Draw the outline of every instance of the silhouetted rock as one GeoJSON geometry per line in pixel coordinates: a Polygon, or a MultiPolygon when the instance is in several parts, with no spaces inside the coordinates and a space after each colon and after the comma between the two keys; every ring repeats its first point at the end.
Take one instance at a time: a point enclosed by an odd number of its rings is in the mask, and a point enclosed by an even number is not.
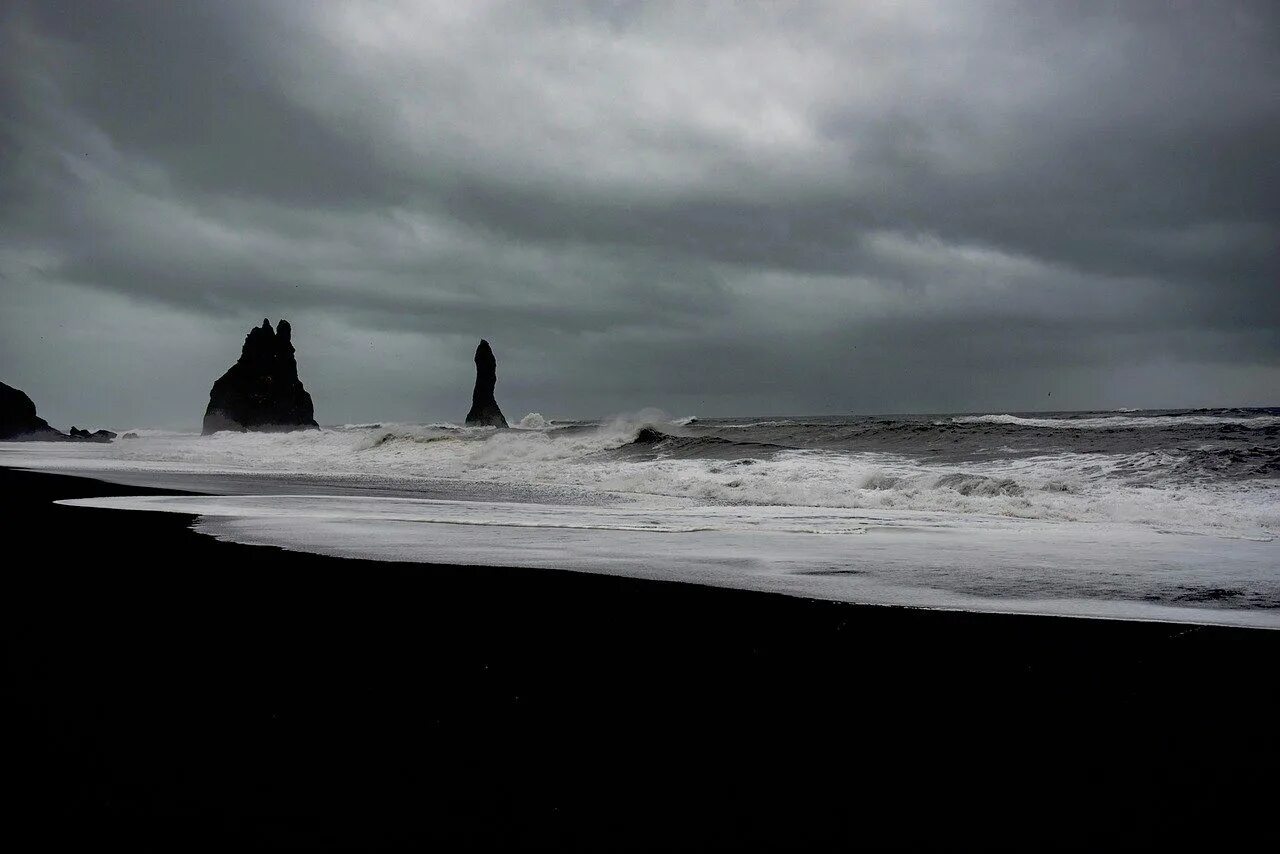
{"type": "Polygon", "coordinates": [[[81,430],[73,426],[70,431],[70,437],[75,440],[97,442],[109,442],[117,437],[117,433],[102,429],[92,432],[85,430],[81,430]]]}
{"type": "Polygon", "coordinates": [[[115,433],[105,430],[91,432],[72,427],[69,435],[51,427],[44,419],[37,417],[35,404],[25,393],[4,383],[0,383],[0,440],[13,441],[77,441],[108,442],[117,437],[115,433]]]}
{"type": "Polygon", "coordinates": [[[135,432],[130,431],[125,433],[121,438],[130,440],[139,438],[139,435],[135,432]]]}
{"type": "Polygon", "coordinates": [[[35,403],[23,392],[0,381],[0,440],[21,440],[52,441],[67,440],[66,435],[49,426],[45,420],[38,417],[35,403]]]}
{"type": "Polygon", "coordinates": [[[488,341],[482,339],[476,351],[474,359],[477,372],[472,405],[464,423],[468,426],[487,426],[507,428],[508,424],[495,399],[494,392],[496,381],[496,361],[488,341]]]}
{"type": "Polygon", "coordinates": [[[671,438],[668,435],[651,427],[643,427],[638,431],[637,435],[631,444],[640,445],[647,445],[656,444],[671,438]]]}
{"type": "Polygon", "coordinates": [[[213,386],[203,422],[203,433],[207,435],[221,430],[242,431],[285,431],[303,429],[319,429],[314,417],[312,400],[299,379],[289,323],[281,319],[275,332],[265,318],[262,325],[250,331],[245,340],[240,358],[213,386]]]}

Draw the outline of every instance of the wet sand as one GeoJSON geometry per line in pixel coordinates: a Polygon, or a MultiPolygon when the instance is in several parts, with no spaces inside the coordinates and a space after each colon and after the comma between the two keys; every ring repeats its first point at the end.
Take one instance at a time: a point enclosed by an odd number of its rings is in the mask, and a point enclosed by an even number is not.
{"type": "Polygon", "coordinates": [[[647,849],[970,842],[1027,846],[1276,841],[1278,631],[868,607],[690,585],[563,572],[345,560],[221,542],[195,533],[184,516],[56,506],[53,499],[161,492],[70,477],[0,469],[6,526],[3,602],[6,775],[16,787],[10,826],[54,841],[75,838],[177,848],[205,845],[298,847],[424,844],[647,849]]]}

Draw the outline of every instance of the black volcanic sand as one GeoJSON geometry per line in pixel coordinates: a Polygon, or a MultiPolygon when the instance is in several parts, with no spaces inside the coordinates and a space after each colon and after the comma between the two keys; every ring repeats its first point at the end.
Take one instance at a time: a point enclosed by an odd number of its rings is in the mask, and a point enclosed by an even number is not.
{"type": "Polygon", "coordinates": [[[47,847],[66,836],[178,850],[208,844],[254,847],[431,843],[584,848],[789,847],[846,842],[905,845],[966,841],[1027,846],[1133,843],[1241,842],[1258,834],[1277,842],[1277,690],[1280,632],[850,606],[748,592],[568,573],[341,560],[219,542],[188,530],[189,516],[54,506],[51,499],[149,491],[68,477],[3,471],[4,528],[5,771],[18,792],[7,799],[6,837],[37,830],[47,847]]]}

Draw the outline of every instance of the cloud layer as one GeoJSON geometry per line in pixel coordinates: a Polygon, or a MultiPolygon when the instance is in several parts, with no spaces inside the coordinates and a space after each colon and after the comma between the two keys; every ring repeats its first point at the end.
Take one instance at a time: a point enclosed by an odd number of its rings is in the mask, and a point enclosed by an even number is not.
{"type": "Polygon", "coordinates": [[[0,28],[0,261],[4,380],[28,389],[55,422],[196,424],[210,385],[263,314],[294,322],[302,372],[322,421],[461,418],[468,399],[473,341],[489,337],[500,360],[499,398],[510,412],[584,417],[655,405],[682,414],[917,411],[1277,403],[1280,359],[1280,18],[1269,4],[1043,4],[912,2],[843,4],[121,3],[11,3],[0,28]]]}

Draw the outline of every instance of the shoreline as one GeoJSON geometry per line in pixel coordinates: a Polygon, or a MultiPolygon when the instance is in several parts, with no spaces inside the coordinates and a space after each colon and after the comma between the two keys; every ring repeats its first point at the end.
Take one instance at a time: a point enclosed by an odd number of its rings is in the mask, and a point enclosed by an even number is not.
{"type": "Polygon", "coordinates": [[[1139,844],[1280,834],[1267,817],[1280,747],[1271,718],[1279,693],[1270,674],[1280,656],[1280,634],[1243,628],[848,604],[751,591],[564,571],[377,562],[223,542],[190,530],[189,516],[56,506],[53,499],[180,491],[121,486],[81,477],[0,468],[11,542],[39,556],[5,571],[6,681],[20,739],[11,773],[24,785],[23,814],[54,835],[99,827],[109,836],[157,844],[204,842],[304,847],[404,843],[611,848],[922,844],[968,839],[996,844],[1072,845],[1098,838],[1139,844]]]}
{"type": "MultiPolygon", "coordinates": [[[[1036,610],[1029,604],[1020,603],[1008,608],[892,602],[856,601],[801,592],[792,592],[689,580],[595,571],[587,569],[561,569],[544,566],[507,566],[489,563],[464,564],[409,558],[383,558],[344,554],[266,543],[247,543],[236,540],[223,540],[215,533],[199,531],[201,535],[234,544],[333,559],[416,565],[422,567],[456,567],[479,571],[489,570],[505,574],[526,572],[605,576],[634,580],[644,583],[666,584],[788,598],[851,607],[1031,618],[1162,624],[1189,627],[1214,627],[1280,631],[1280,626],[1252,623],[1243,620],[1195,618],[1206,613],[1204,609],[1183,609],[1181,614],[1162,616],[1146,616],[1130,613],[1124,614],[1076,613],[1060,610],[1036,610]]],[[[230,482],[250,489],[257,484],[247,479],[208,479],[198,475],[118,473],[111,471],[71,471],[36,469],[0,465],[0,472],[10,471],[87,481],[104,485],[92,487],[90,494],[54,499],[59,503],[69,500],[124,496],[185,496],[208,497],[240,494],[224,489],[230,482]],[[195,487],[188,489],[164,484],[164,480],[195,487]]],[[[350,488],[308,484],[303,494],[348,496],[350,488]]],[[[198,530],[199,513],[165,510],[159,512],[184,519],[186,527],[198,530]]],[[[377,497],[398,498],[418,498],[421,493],[390,490],[377,497]]],[[[282,497],[296,497],[298,487],[292,486],[282,497]]],[[[1225,615],[1251,612],[1218,608],[1225,615]]],[[[69,490],[84,491],[89,487],[67,485],[69,490]]],[[[267,486],[278,486],[276,480],[267,480],[267,486]]],[[[260,494],[270,498],[271,492],[260,494]]]]}

